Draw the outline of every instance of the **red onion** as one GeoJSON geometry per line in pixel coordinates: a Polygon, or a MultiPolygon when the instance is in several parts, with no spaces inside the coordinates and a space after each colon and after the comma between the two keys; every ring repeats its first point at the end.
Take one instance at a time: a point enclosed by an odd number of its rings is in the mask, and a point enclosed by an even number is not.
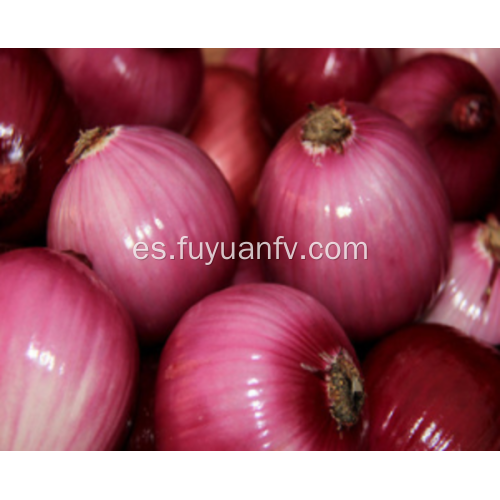
{"type": "Polygon", "coordinates": [[[499,104],[493,89],[475,67],[463,60],[444,55],[427,55],[409,62],[390,75],[379,88],[372,101],[374,105],[397,116],[413,129],[428,149],[438,168],[450,200],[453,214],[456,219],[474,218],[488,209],[497,190],[496,186],[500,173],[500,121],[499,104]]]}
{"type": "Polygon", "coordinates": [[[203,69],[201,54],[199,49],[143,49],[123,48],[119,49],[73,48],[60,48],[58,49],[47,49],[47,53],[62,76],[70,92],[74,97],[81,110],[87,127],[122,125],[148,125],[165,127],[178,131],[184,131],[189,124],[197,105],[201,92],[203,69]]]}
{"type": "Polygon", "coordinates": [[[183,313],[202,297],[228,284],[234,270],[235,259],[222,259],[221,248],[224,243],[226,256],[231,255],[231,246],[238,236],[237,214],[229,188],[213,163],[188,139],[166,130],[144,127],[117,127],[110,129],[95,129],[83,134],[74,152],[71,169],[61,182],[54,196],[49,221],[48,242],[51,247],[63,250],[71,249],[88,257],[97,273],[125,305],[136,325],[140,339],[146,342],[162,342],[183,313]],[[200,247],[204,252],[201,260],[189,258],[200,254],[200,247]],[[215,257],[209,259],[208,246],[215,257]]]}
{"type": "Polygon", "coordinates": [[[401,48],[396,51],[396,58],[400,63],[427,53],[443,53],[462,58],[477,66],[485,75],[496,90],[497,94],[500,96],[500,48],[401,48]]]}
{"type": "Polygon", "coordinates": [[[256,83],[251,77],[239,70],[228,68],[210,68],[206,70],[201,110],[197,123],[190,137],[198,146],[208,154],[219,168],[231,187],[242,219],[247,217],[253,195],[259,181],[260,173],[269,154],[269,145],[261,127],[256,83]]]}
{"type": "Polygon", "coordinates": [[[52,193],[67,167],[65,161],[78,135],[79,120],[76,109],[71,101],[65,94],[60,80],[42,53],[29,49],[0,49],[0,240],[14,242],[32,242],[44,234],[52,193]]]}
{"type": "Polygon", "coordinates": [[[195,306],[182,318],[169,339],[161,357],[157,386],[155,424],[158,448],[166,450],[328,450],[357,449],[362,447],[367,425],[365,418],[363,385],[355,353],[342,329],[326,309],[310,297],[296,290],[277,285],[260,284],[232,287],[206,298],[195,306]]]}
{"type": "Polygon", "coordinates": [[[261,52],[261,48],[232,48],[225,54],[224,63],[230,66],[244,70],[253,76],[257,76],[258,70],[259,57],[261,52]]]}
{"type": "Polygon", "coordinates": [[[446,285],[438,300],[426,317],[427,322],[440,323],[452,326],[478,339],[491,344],[500,344],[500,283],[497,277],[500,261],[500,226],[497,220],[491,216],[486,223],[464,223],[455,225],[453,232],[453,256],[451,266],[446,285]]]}
{"type": "Polygon", "coordinates": [[[425,152],[402,123],[372,107],[355,103],[341,104],[337,106],[324,106],[300,120],[286,132],[272,153],[266,165],[260,187],[258,206],[259,225],[262,241],[273,242],[272,257],[263,252],[271,279],[304,290],[324,303],[352,338],[358,341],[376,337],[409,322],[421,313],[435,294],[445,274],[449,257],[450,225],[448,203],[433,164],[425,152]],[[276,259],[277,239],[282,236],[280,257],[276,259]],[[287,257],[284,241],[291,256],[296,244],[292,259],[287,257]]]}
{"type": "Polygon", "coordinates": [[[388,49],[305,48],[274,48],[263,50],[260,69],[261,98],[265,114],[275,132],[278,136],[295,121],[307,112],[309,104],[313,103],[317,105],[325,104],[342,99],[357,101],[367,101],[383,77],[388,72],[391,62],[391,55],[388,49]]]}
{"type": "Polygon", "coordinates": [[[366,387],[370,405],[370,428],[369,432],[370,450],[500,450],[500,358],[498,352],[481,344],[451,328],[438,325],[419,325],[403,329],[377,345],[363,365],[366,378],[366,387]]]}
{"type": "Polygon", "coordinates": [[[155,387],[158,369],[159,365],[160,353],[155,350],[150,352],[143,353],[141,357],[139,379],[139,391],[138,402],[135,414],[131,433],[127,442],[125,449],[128,451],[155,451],[154,411],[155,401],[155,387]]]}
{"type": "Polygon", "coordinates": [[[111,293],[86,266],[73,257],[44,249],[15,250],[0,256],[0,345],[0,443],[0,450],[98,450],[114,448],[123,433],[131,405],[138,367],[137,347],[131,321],[121,305],[111,293]]]}

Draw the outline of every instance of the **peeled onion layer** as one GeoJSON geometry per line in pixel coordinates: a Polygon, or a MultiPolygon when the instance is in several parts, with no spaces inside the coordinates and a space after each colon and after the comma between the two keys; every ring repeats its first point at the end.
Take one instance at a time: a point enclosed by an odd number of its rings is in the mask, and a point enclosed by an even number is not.
{"type": "Polygon", "coordinates": [[[13,250],[0,256],[0,345],[0,443],[0,450],[113,450],[123,436],[134,396],[138,364],[138,351],[132,324],[123,307],[92,271],[74,257],[45,249],[13,250]]]}
{"type": "Polygon", "coordinates": [[[71,169],[61,182],[54,196],[49,220],[48,241],[51,248],[74,251],[85,255],[91,262],[95,271],[120,299],[130,313],[141,341],[145,343],[158,343],[164,341],[177,321],[188,308],[206,295],[229,284],[236,265],[235,259],[222,259],[220,248],[224,243],[227,256],[232,243],[239,240],[238,220],[234,201],[229,188],[214,163],[189,140],[171,131],[147,127],[116,127],[111,129],[95,129],[83,135],[74,152],[71,169]],[[146,244],[149,251],[133,254],[137,243],[146,244]],[[210,265],[206,246],[218,249],[210,265]],[[203,259],[193,259],[188,255],[199,256],[200,246],[204,250],[203,259]],[[181,242],[184,236],[183,259],[180,258],[181,242]]]}

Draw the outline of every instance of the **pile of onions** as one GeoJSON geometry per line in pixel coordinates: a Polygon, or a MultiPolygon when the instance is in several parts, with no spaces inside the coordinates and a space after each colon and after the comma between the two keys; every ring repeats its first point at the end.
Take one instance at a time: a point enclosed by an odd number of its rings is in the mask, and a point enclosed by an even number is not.
{"type": "Polygon", "coordinates": [[[214,163],[188,139],[167,130],[145,127],[116,127],[108,129],[94,129],[82,134],[73,154],[71,168],[55,191],[49,219],[48,242],[50,247],[62,250],[72,250],[87,256],[96,272],[124,304],[134,320],[140,339],[145,342],[159,342],[163,340],[183,313],[204,296],[228,284],[234,271],[235,260],[222,258],[222,244],[226,256],[230,255],[233,242],[237,244],[239,233],[237,215],[232,194],[214,163]],[[217,250],[212,260],[207,249],[217,250]],[[181,241],[185,242],[181,259],[181,241]],[[199,256],[202,251],[202,259],[189,258],[199,256]]]}
{"type": "Polygon", "coordinates": [[[453,257],[445,288],[439,297],[436,303],[426,316],[426,322],[440,323],[452,326],[475,338],[494,345],[500,344],[500,283],[497,277],[500,264],[500,225],[496,219],[491,215],[486,223],[466,223],[456,224],[453,230],[453,257]]]}
{"type": "Polygon", "coordinates": [[[62,76],[69,91],[80,108],[86,127],[122,125],[148,125],[165,127],[177,131],[185,131],[191,121],[201,94],[203,70],[201,54],[199,49],[168,49],[100,48],[55,48],[46,50],[52,62],[62,76]]]}
{"type": "Polygon", "coordinates": [[[225,55],[223,60],[224,64],[246,71],[253,76],[257,76],[258,71],[259,57],[261,52],[261,48],[231,48],[225,55]]]}
{"type": "Polygon", "coordinates": [[[32,49],[0,49],[0,242],[30,242],[43,238],[52,194],[67,167],[65,162],[78,135],[79,119],[75,106],[65,93],[60,79],[42,53],[32,49]]]}
{"type": "Polygon", "coordinates": [[[274,242],[281,236],[281,253],[277,260],[275,247],[266,263],[271,279],[300,289],[314,296],[327,306],[352,339],[359,341],[374,338],[412,321],[427,307],[445,276],[449,259],[450,237],[450,219],[448,201],[434,166],[425,151],[404,124],[372,107],[357,103],[340,103],[315,110],[292,126],[281,139],[267,162],[259,188],[258,213],[261,241],[274,242]],[[294,250],[293,259],[287,256],[283,242],[287,243],[289,254],[294,250]]]}
{"type": "Polygon", "coordinates": [[[500,450],[500,357],[497,351],[481,344],[451,328],[439,325],[419,325],[404,329],[378,344],[363,365],[370,405],[369,446],[371,450],[500,450]]]}
{"type": "Polygon", "coordinates": [[[363,383],[355,353],[342,329],[326,309],[310,297],[298,291],[278,285],[257,284],[232,287],[206,298],[189,310],[176,327],[162,354],[157,383],[155,426],[158,449],[167,450],[354,450],[363,447],[367,428],[363,383]]]}
{"type": "Polygon", "coordinates": [[[262,50],[259,75],[261,96],[263,108],[266,117],[277,136],[283,132],[295,121],[306,113],[310,104],[322,105],[341,99],[356,101],[367,101],[391,66],[392,55],[388,49],[344,48],[270,48],[262,50]]]}
{"type": "Polygon", "coordinates": [[[500,48],[400,48],[396,50],[396,58],[399,63],[403,63],[410,59],[429,53],[442,53],[462,58],[477,66],[481,71],[487,77],[500,97],[500,48]]]}
{"type": "Polygon", "coordinates": [[[398,117],[411,127],[428,149],[437,166],[449,197],[454,218],[458,220],[477,217],[487,211],[498,190],[496,185],[500,179],[500,106],[494,91],[482,74],[471,63],[446,55],[428,55],[412,60],[391,74],[378,89],[372,101],[374,105],[398,117]]]}
{"type": "Polygon", "coordinates": [[[98,450],[113,449],[123,436],[135,388],[138,363],[137,345],[131,321],[121,305],[90,269],[73,257],[44,249],[15,250],[0,256],[0,345],[0,449],[5,450],[98,450]]]}
{"type": "Polygon", "coordinates": [[[248,214],[264,163],[269,154],[269,144],[260,124],[259,104],[256,83],[252,77],[237,69],[213,67],[206,70],[200,114],[190,137],[201,149],[207,153],[219,168],[229,184],[234,194],[241,219],[245,220],[248,214]]]}

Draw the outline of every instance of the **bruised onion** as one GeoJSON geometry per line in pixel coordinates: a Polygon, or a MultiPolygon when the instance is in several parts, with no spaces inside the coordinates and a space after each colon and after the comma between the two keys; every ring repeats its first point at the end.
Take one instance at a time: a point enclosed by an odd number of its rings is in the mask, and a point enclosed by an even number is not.
{"type": "Polygon", "coordinates": [[[234,194],[241,219],[246,219],[263,166],[269,154],[269,144],[261,127],[256,83],[250,76],[237,69],[213,67],[206,70],[200,114],[190,137],[199,147],[207,153],[219,168],[229,184],[234,194]]]}
{"type": "Polygon", "coordinates": [[[49,220],[48,241],[50,247],[62,250],[72,250],[88,257],[97,273],[125,305],[135,323],[140,339],[146,342],[162,342],[183,313],[204,296],[228,284],[234,271],[235,259],[230,257],[233,244],[238,240],[238,221],[233,198],[225,181],[212,161],[189,140],[171,131],[146,127],[117,127],[108,129],[94,129],[83,134],[73,152],[71,168],[60,184],[54,196],[49,220]]]}
{"type": "Polygon", "coordinates": [[[363,447],[367,423],[365,416],[363,381],[355,353],[342,329],[324,307],[302,292],[278,285],[257,284],[232,287],[207,297],[188,311],[176,327],[162,352],[157,384],[155,426],[158,448],[165,450],[347,450],[363,447]]]}
{"type": "Polygon", "coordinates": [[[496,219],[491,215],[486,223],[466,223],[456,224],[453,231],[453,255],[451,265],[446,284],[436,303],[426,316],[426,322],[445,324],[452,326],[477,339],[493,344],[500,344],[500,284],[497,278],[500,262],[500,225],[496,219]]]}
{"type": "Polygon", "coordinates": [[[296,120],[306,113],[310,104],[322,105],[341,99],[356,101],[367,101],[390,67],[392,57],[388,49],[344,48],[269,48],[263,50],[259,71],[260,87],[263,110],[267,119],[278,136],[296,120]]]}
{"type": "Polygon", "coordinates": [[[477,450],[500,450],[500,357],[497,351],[481,344],[452,328],[439,325],[417,325],[400,331],[379,343],[369,355],[363,366],[370,409],[369,446],[371,450],[477,450]]]}
{"type": "Polygon", "coordinates": [[[43,237],[52,194],[67,167],[65,161],[78,135],[79,117],[75,106],[65,93],[61,81],[43,54],[33,49],[0,49],[0,242],[32,242],[43,237]]]}
{"type": "Polygon", "coordinates": [[[410,59],[429,53],[441,53],[462,58],[477,66],[488,79],[500,97],[500,48],[400,48],[396,50],[396,58],[398,62],[403,63],[410,59]]]}
{"type": "Polygon", "coordinates": [[[358,103],[340,103],[315,110],[292,126],[281,139],[266,164],[259,190],[258,203],[258,221],[262,241],[272,243],[272,251],[263,253],[270,279],[305,291],[325,304],[353,340],[361,341],[374,338],[414,320],[426,308],[444,279],[449,259],[450,237],[450,222],[448,202],[432,161],[404,124],[372,107],[358,103]]]}
{"type": "Polygon", "coordinates": [[[412,60],[394,72],[381,84],[372,101],[374,105],[398,117],[411,127],[428,149],[438,168],[447,192],[455,220],[477,217],[487,211],[497,191],[496,185],[500,179],[500,106],[494,91],[482,74],[471,63],[446,55],[428,55],[412,60]]]}
{"type": "Polygon", "coordinates": [[[131,321],[121,305],[90,269],[73,257],[44,249],[14,250],[0,256],[0,363],[0,450],[89,450],[114,449],[123,434],[134,394],[138,363],[137,345],[131,321]]]}
{"type": "Polygon", "coordinates": [[[69,91],[81,109],[86,127],[122,125],[145,125],[160,126],[183,132],[191,121],[200,97],[203,71],[200,49],[68,48],[46,49],[49,57],[62,76],[69,91]]]}

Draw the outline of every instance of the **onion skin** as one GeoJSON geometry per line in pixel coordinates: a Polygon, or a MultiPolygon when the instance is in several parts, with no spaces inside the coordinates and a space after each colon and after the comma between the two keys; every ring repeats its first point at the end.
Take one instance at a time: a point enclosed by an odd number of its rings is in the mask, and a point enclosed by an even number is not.
{"type": "Polygon", "coordinates": [[[354,101],[368,101],[377,86],[390,68],[392,59],[389,49],[303,48],[273,48],[262,50],[259,72],[259,78],[262,104],[265,115],[278,138],[290,125],[307,112],[309,104],[322,105],[342,99],[354,101]]]}
{"type": "Polygon", "coordinates": [[[258,73],[258,69],[260,54],[262,49],[258,48],[232,48],[224,55],[224,64],[243,70],[255,78],[258,73]]]}
{"type": "Polygon", "coordinates": [[[500,376],[500,359],[497,351],[481,344],[452,328],[439,325],[416,325],[400,331],[378,344],[363,364],[370,407],[370,425],[369,438],[371,450],[426,450],[430,451],[447,450],[500,450],[500,391],[498,383],[500,376]]]}
{"type": "Polygon", "coordinates": [[[356,425],[340,430],[329,412],[325,381],[301,365],[322,369],[325,364],[320,353],[335,355],[341,348],[350,355],[354,364],[358,366],[354,351],[341,328],[325,308],[310,297],[298,291],[277,285],[258,284],[232,287],[206,298],[191,309],[178,324],[168,341],[162,354],[158,378],[155,421],[158,448],[165,450],[326,450],[357,449],[363,447],[367,426],[365,406],[356,425]]]}
{"type": "MultiPolygon", "coordinates": [[[[268,279],[301,289],[324,303],[353,340],[360,342],[370,340],[409,323],[423,312],[438,290],[448,268],[451,225],[448,202],[434,166],[424,149],[401,122],[371,107],[358,103],[348,103],[332,108],[345,115],[353,128],[352,135],[338,145],[338,152],[332,147],[316,154],[301,140],[309,118],[305,117],[292,126],[281,139],[266,164],[259,189],[258,204],[258,221],[262,241],[273,242],[281,235],[291,250],[297,241],[295,256],[289,260],[282,245],[279,260],[275,258],[275,248],[271,259],[265,261],[268,279]],[[341,257],[334,261],[325,257],[315,261],[308,255],[312,242],[320,242],[324,249],[329,242],[337,242],[341,248],[341,257]],[[361,245],[357,261],[351,244],[345,260],[345,243],[366,243],[366,261],[361,245]]],[[[317,246],[313,254],[318,255],[317,246]]]]}
{"type": "Polygon", "coordinates": [[[49,220],[48,241],[51,248],[74,251],[88,256],[96,272],[118,297],[130,313],[141,341],[145,343],[156,343],[164,340],[182,314],[205,295],[229,284],[236,265],[235,259],[223,260],[219,250],[210,266],[205,247],[204,260],[189,259],[188,246],[184,247],[184,259],[180,260],[180,240],[184,235],[192,245],[196,256],[200,241],[214,249],[217,242],[225,244],[227,256],[232,242],[238,242],[238,220],[233,198],[225,181],[212,161],[189,140],[171,131],[146,127],[118,127],[110,130],[110,136],[104,139],[104,146],[97,144],[89,155],[74,161],[70,170],[61,182],[54,196],[49,220]],[[148,259],[140,260],[134,256],[133,247],[138,242],[147,242],[150,251],[148,259]],[[152,247],[155,242],[164,243],[165,260],[154,260],[152,247]]]}
{"type": "MultiPolygon", "coordinates": [[[[454,327],[471,336],[481,341],[494,345],[500,345],[500,284],[495,275],[494,267],[498,265],[498,255],[489,250],[486,241],[488,225],[483,223],[461,223],[455,225],[453,231],[453,255],[451,265],[446,284],[438,299],[426,316],[426,322],[444,324],[454,327]],[[492,280],[491,291],[489,287],[492,280]]],[[[498,226],[494,230],[498,235],[498,226]]]]}
{"type": "Polygon", "coordinates": [[[200,49],[144,49],[122,48],[118,49],[98,48],[55,48],[46,50],[52,62],[62,76],[69,91],[81,109],[86,127],[124,125],[145,125],[165,127],[177,131],[185,131],[190,123],[201,95],[203,66],[200,49]]]}
{"type": "Polygon", "coordinates": [[[261,127],[256,83],[251,77],[239,70],[228,68],[208,68],[205,73],[205,77],[201,109],[195,126],[189,138],[207,153],[219,168],[233,191],[241,219],[246,220],[263,167],[270,152],[268,141],[261,127]]]}
{"type": "Polygon", "coordinates": [[[135,388],[138,364],[138,351],[131,321],[121,305],[112,294],[88,268],[73,257],[44,249],[14,250],[0,257],[0,306],[2,313],[0,320],[0,400],[0,450],[105,450],[114,448],[122,436],[130,411],[135,388]]]}
{"type": "Polygon", "coordinates": [[[0,170],[0,241],[12,243],[31,243],[43,238],[52,194],[57,184],[67,169],[66,160],[78,135],[79,115],[73,103],[65,93],[61,81],[43,54],[33,49],[0,49],[0,170]]]}
{"type": "Polygon", "coordinates": [[[477,66],[481,71],[487,77],[499,96],[500,96],[500,48],[400,48],[396,50],[396,58],[399,63],[403,63],[410,59],[429,53],[442,53],[457,57],[460,57],[477,66]]]}
{"type": "Polygon", "coordinates": [[[372,101],[374,105],[396,116],[409,125],[428,149],[438,168],[450,200],[453,215],[456,220],[472,219],[482,215],[489,209],[497,190],[496,186],[500,176],[500,106],[494,90],[480,72],[468,62],[450,56],[431,54],[412,60],[392,73],[379,87],[372,101]]]}

